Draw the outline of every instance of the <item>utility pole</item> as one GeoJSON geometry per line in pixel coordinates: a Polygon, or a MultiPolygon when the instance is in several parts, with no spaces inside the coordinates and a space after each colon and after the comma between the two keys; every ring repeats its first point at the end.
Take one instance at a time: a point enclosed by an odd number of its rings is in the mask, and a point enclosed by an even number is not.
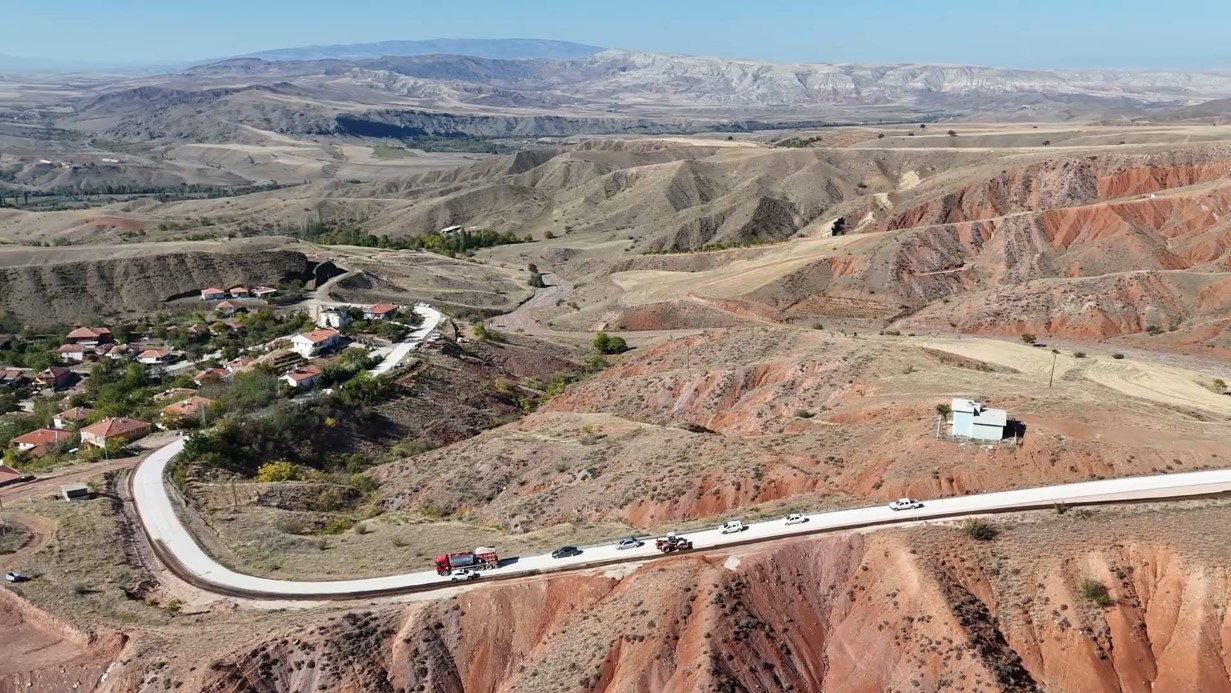
{"type": "Polygon", "coordinates": [[[1053,356],[1053,363],[1051,368],[1051,372],[1049,378],[1049,389],[1051,389],[1053,385],[1054,379],[1054,374],[1056,363],[1058,356],[1058,351],[1054,349],[1052,350],[1053,356]]]}

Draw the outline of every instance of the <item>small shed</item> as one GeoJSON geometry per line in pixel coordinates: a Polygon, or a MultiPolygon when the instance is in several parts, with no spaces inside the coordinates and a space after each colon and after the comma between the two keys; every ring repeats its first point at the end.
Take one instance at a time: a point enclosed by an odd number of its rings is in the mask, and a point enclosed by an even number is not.
{"type": "Polygon", "coordinates": [[[61,486],[62,497],[67,501],[78,501],[89,500],[91,495],[87,484],[66,484],[61,486]]]}
{"type": "Polygon", "coordinates": [[[952,413],[951,428],[951,436],[986,441],[1001,441],[1005,436],[1005,430],[1008,423],[1007,411],[1000,409],[988,408],[982,403],[967,399],[953,399],[951,406],[952,413]]]}

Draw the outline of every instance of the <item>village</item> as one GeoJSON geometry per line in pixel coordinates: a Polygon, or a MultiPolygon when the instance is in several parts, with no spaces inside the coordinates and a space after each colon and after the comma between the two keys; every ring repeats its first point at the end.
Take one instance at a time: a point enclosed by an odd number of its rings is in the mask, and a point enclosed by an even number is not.
{"type": "Polygon", "coordinates": [[[129,447],[156,432],[177,433],[208,426],[227,413],[246,413],[277,400],[304,401],[355,380],[386,375],[404,366],[410,353],[423,346],[436,348],[441,314],[426,304],[333,305],[283,308],[266,303],[279,289],[260,287],[202,288],[199,309],[172,316],[161,315],[134,324],[82,325],[61,331],[59,343],[47,336],[0,335],[0,444],[3,448],[0,486],[71,461],[88,461],[126,455],[129,447]]]}

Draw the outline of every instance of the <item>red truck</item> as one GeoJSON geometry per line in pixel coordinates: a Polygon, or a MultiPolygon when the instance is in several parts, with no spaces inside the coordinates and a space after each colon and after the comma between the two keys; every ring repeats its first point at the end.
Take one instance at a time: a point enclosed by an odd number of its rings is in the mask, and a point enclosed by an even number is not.
{"type": "Polygon", "coordinates": [[[495,548],[485,547],[478,547],[472,552],[444,554],[437,556],[435,560],[436,572],[440,575],[446,575],[455,569],[466,568],[481,570],[499,567],[499,561],[495,548]]]}

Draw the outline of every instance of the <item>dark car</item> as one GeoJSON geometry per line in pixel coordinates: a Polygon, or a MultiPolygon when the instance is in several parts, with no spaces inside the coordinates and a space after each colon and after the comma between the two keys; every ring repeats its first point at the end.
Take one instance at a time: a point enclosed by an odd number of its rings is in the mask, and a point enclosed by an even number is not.
{"type": "Polygon", "coordinates": [[[582,551],[578,548],[574,546],[563,546],[553,551],[551,555],[553,559],[558,559],[576,556],[582,554],[582,551]]]}

